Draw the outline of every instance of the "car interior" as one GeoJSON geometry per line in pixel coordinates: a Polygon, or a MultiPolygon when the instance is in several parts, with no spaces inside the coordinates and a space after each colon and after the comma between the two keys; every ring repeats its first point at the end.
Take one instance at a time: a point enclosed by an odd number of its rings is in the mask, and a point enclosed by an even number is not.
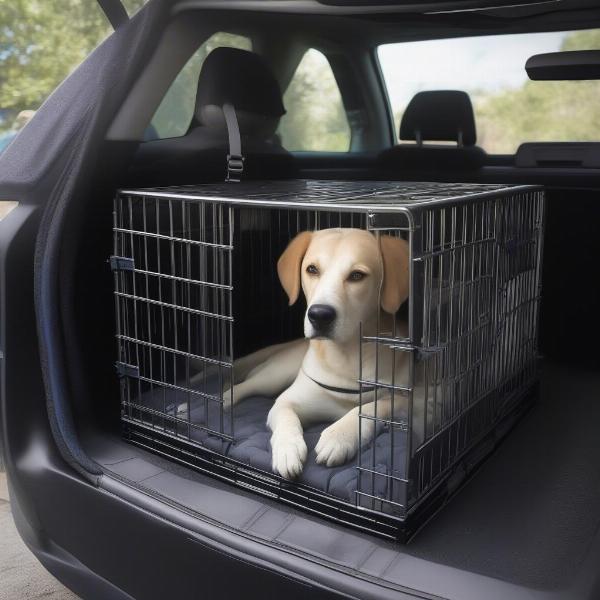
{"type": "Polygon", "coordinates": [[[184,511],[188,518],[215,523],[226,530],[340,572],[398,591],[417,591],[425,596],[459,597],[466,582],[489,597],[541,598],[583,587],[599,551],[595,534],[600,520],[598,419],[600,380],[598,347],[600,286],[597,273],[600,172],[600,142],[540,142],[528,139],[512,154],[496,154],[480,145],[471,95],[462,89],[421,90],[412,96],[398,123],[394,121],[376,49],[381,45],[466,37],[600,28],[600,11],[559,13],[547,4],[469,12],[401,13],[372,12],[298,14],[265,10],[197,10],[188,2],[156,37],[154,50],[110,125],[96,163],[88,196],[67,207],[68,234],[62,243],[60,259],[62,332],[69,371],[72,404],[54,409],[68,412],[83,457],[108,477],[101,484],[110,492],[113,479],[184,511]],[[113,278],[106,262],[112,250],[113,199],[117,190],[219,182],[225,180],[229,148],[227,127],[220,107],[224,98],[234,99],[245,157],[243,179],[385,180],[545,185],[546,211],[540,331],[541,382],[539,399],[464,487],[405,545],[347,528],[226,483],[167,457],[126,443],[120,436],[119,382],[115,370],[113,278]],[[308,50],[319,52],[330,67],[348,125],[347,151],[299,149],[285,142],[285,115],[293,113],[293,77],[308,50]],[[155,119],[168,102],[187,107],[185,121],[173,128],[155,119]]]}

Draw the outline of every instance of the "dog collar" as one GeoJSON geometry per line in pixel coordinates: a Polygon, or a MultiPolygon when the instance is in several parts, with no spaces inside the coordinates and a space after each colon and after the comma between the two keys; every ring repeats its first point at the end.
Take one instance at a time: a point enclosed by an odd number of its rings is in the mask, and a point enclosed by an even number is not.
{"type": "Polygon", "coordinates": [[[302,369],[305,375],[312,381],[321,387],[329,391],[344,394],[352,394],[357,395],[361,393],[367,393],[375,390],[375,387],[363,387],[362,389],[344,388],[333,386],[328,385],[323,383],[316,380],[306,373],[305,369],[302,369]]]}

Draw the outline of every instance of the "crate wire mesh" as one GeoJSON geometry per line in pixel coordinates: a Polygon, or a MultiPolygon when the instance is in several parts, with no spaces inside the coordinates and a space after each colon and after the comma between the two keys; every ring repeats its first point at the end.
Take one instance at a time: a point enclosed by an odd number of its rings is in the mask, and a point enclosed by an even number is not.
{"type": "MultiPolygon", "coordinates": [[[[358,227],[407,239],[410,249],[410,297],[398,319],[361,334],[361,355],[374,352],[375,372],[359,372],[360,397],[359,436],[369,427],[388,436],[384,469],[379,445],[370,444],[356,457],[357,483],[353,507],[344,508],[345,522],[358,523],[354,516],[369,515],[366,527],[375,531],[401,528],[437,495],[450,478],[463,470],[462,459],[492,434],[502,421],[517,412],[536,379],[537,338],[543,222],[543,191],[531,186],[514,186],[424,183],[287,181],[205,185],[193,187],[122,191],[116,198],[114,216],[114,253],[115,303],[123,422],[128,426],[142,427],[149,448],[156,438],[185,441],[187,452],[209,447],[221,454],[225,446],[215,443],[235,444],[235,410],[233,406],[234,360],[266,345],[300,337],[304,307],[288,308],[273,267],[286,244],[299,232],[334,227],[358,227]],[[397,382],[395,365],[406,363],[408,379],[397,382]],[[382,410],[383,402],[390,403],[390,411],[382,410]]],[[[225,477],[235,481],[243,471],[247,485],[285,499],[291,485],[231,461],[225,477]]],[[[320,506],[330,501],[339,513],[340,501],[306,489],[302,497],[307,507],[311,498],[320,506]]]]}
{"type": "Polygon", "coordinates": [[[122,402],[125,418],[148,423],[169,433],[191,437],[191,428],[200,428],[233,440],[233,412],[224,408],[233,401],[220,391],[230,387],[233,358],[232,259],[233,240],[232,207],[216,204],[167,201],[136,202],[130,197],[119,199],[115,212],[114,256],[121,258],[115,270],[115,295],[120,368],[127,376],[122,379],[122,402]],[[203,424],[191,421],[180,407],[191,404],[193,397],[201,399],[206,409],[203,424]],[[138,401],[149,394],[154,398],[162,395],[163,403],[146,405],[138,401]],[[208,388],[209,377],[216,375],[219,392],[208,388]],[[165,390],[175,390],[175,401],[167,403],[165,390]]]}

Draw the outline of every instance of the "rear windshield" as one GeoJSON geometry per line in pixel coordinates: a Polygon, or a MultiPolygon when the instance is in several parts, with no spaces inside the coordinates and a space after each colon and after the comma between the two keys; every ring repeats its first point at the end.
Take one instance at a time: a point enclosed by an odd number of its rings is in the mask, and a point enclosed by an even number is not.
{"type": "Polygon", "coordinates": [[[470,95],[474,108],[477,131],[477,144],[491,154],[513,154],[522,142],[557,141],[600,141],[600,82],[593,81],[557,82],[529,81],[524,68],[527,59],[534,54],[565,50],[600,49],[600,29],[584,31],[501,35],[389,44],[378,47],[378,55],[393,112],[397,137],[403,113],[409,101],[419,91],[451,89],[465,91],[470,95]]]}

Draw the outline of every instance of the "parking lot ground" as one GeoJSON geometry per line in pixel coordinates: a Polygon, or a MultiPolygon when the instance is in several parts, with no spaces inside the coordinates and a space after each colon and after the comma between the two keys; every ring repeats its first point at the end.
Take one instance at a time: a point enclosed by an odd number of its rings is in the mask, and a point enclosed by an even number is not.
{"type": "Polygon", "coordinates": [[[0,472],[0,600],[15,600],[43,598],[47,600],[78,600],[76,596],[51,576],[37,560],[25,545],[16,530],[11,514],[5,473],[0,472]]]}

